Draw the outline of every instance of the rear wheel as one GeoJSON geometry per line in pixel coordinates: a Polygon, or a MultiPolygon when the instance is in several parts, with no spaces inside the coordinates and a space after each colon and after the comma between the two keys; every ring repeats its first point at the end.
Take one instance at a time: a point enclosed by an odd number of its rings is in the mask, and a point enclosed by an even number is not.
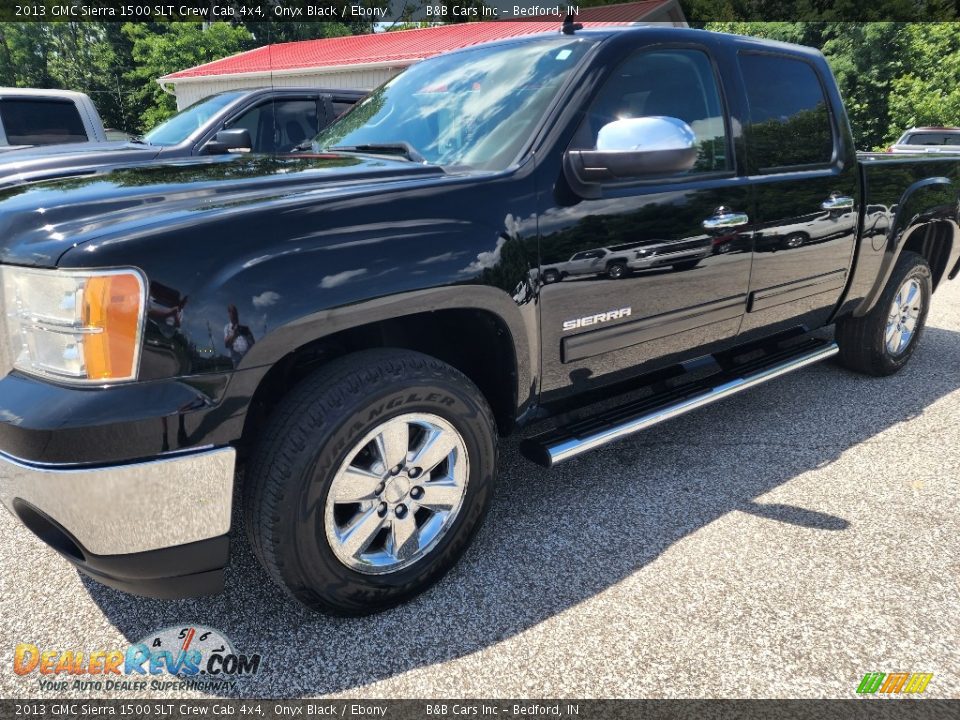
{"type": "Polygon", "coordinates": [[[475,385],[455,369],[435,359],[415,352],[377,350],[358,353],[332,363],[304,381],[278,408],[254,456],[247,477],[245,512],[254,552],[274,579],[309,608],[335,614],[360,615],[385,609],[417,595],[443,576],[463,553],[481,523],[491,500],[496,467],[496,435],[491,410],[475,385]]]}
{"type": "Polygon", "coordinates": [[[881,376],[891,375],[906,365],[921,339],[932,295],[932,278],[929,266],[923,256],[908,251],[902,253],[878,302],[868,314],[859,318],[847,318],[838,322],[836,335],[840,351],[839,359],[843,365],[863,373],[881,376]]]}

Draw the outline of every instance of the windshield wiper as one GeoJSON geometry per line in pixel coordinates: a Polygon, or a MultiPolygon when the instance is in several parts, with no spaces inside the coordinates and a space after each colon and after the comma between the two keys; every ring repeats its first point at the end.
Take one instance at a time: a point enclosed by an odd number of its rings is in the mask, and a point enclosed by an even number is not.
{"type": "Polygon", "coordinates": [[[128,140],[128,142],[133,144],[148,145],[152,144],[148,142],[141,135],[137,135],[135,136],[131,136],[128,140]]]}
{"type": "Polygon", "coordinates": [[[344,146],[334,146],[327,148],[327,150],[337,152],[354,152],[364,154],[398,154],[413,162],[428,164],[427,161],[410,143],[403,141],[404,142],[380,143],[374,143],[344,146]]]}

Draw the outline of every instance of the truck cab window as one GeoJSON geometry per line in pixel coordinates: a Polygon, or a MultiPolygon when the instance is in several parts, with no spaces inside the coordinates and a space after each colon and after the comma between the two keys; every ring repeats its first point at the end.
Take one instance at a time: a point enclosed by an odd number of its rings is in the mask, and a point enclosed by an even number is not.
{"type": "Polygon", "coordinates": [[[637,53],[620,65],[606,82],[589,107],[574,140],[573,147],[577,149],[595,149],[598,133],[603,126],[618,119],[660,116],[677,118],[688,124],[695,133],[699,154],[691,174],[728,170],[730,166],[723,109],[714,71],[707,55],[700,50],[672,49],[637,53]]]}
{"type": "Polygon", "coordinates": [[[0,116],[10,145],[28,145],[85,142],[88,138],[76,106],[72,102],[64,101],[9,99],[0,101],[0,116]]]}
{"type": "Polygon", "coordinates": [[[829,164],[833,158],[834,140],[831,119],[821,83],[813,67],[800,59],[756,53],[741,54],[739,60],[749,105],[748,148],[748,161],[751,172],[759,172],[786,167],[829,164]]]}

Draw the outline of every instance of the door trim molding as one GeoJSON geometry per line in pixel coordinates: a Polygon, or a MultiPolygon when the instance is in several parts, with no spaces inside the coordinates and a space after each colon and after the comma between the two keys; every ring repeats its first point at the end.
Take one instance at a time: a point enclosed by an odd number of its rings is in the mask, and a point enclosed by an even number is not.
{"type": "Polygon", "coordinates": [[[847,273],[846,269],[839,269],[830,272],[751,292],[747,312],[754,312],[763,310],[804,298],[833,290],[840,290],[844,287],[847,273]]]}
{"type": "Polygon", "coordinates": [[[740,317],[746,310],[748,296],[744,294],[667,313],[585,332],[563,338],[561,342],[561,362],[565,364],[633,346],[642,343],[740,317]]]}

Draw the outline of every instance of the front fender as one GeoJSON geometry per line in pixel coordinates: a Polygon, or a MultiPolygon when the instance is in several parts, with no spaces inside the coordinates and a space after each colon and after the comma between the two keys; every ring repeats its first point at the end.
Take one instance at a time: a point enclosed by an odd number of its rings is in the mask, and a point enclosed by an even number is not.
{"type": "MultiPolygon", "coordinates": [[[[252,348],[244,360],[244,367],[271,367],[285,357],[306,345],[332,336],[342,331],[406,316],[445,310],[481,310],[494,316],[509,334],[514,353],[514,365],[517,375],[516,397],[521,405],[530,401],[535,390],[535,371],[534,360],[538,355],[538,343],[534,315],[527,316],[510,295],[498,288],[479,285],[432,288],[392,295],[356,304],[314,312],[273,330],[252,348]]],[[[527,305],[533,312],[534,305],[527,305]]]]}

